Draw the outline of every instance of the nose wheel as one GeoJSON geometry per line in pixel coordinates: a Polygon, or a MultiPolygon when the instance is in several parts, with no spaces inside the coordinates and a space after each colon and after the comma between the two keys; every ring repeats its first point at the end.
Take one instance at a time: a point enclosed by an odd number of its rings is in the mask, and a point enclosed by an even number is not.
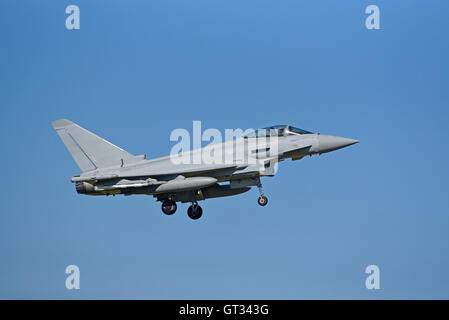
{"type": "Polygon", "coordinates": [[[196,202],[189,206],[189,207],[187,212],[189,217],[194,220],[195,220],[199,219],[202,215],[202,209],[196,202]]]}
{"type": "Polygon", "coordinates": [[[258,199],[258,204],[261,206],[266,206],[268,202],[268,198],[264,195],[263,190],[262,183],[261,185],[260,179],[257,185],[257,186],[259,190],[260,195],[258,199]]]}
{"type": "Polygon", "coordinates": [[[261,206],[263,206],[267,205],[268,201],[267,197],[265,196],[259,196],[258,200],[258,204],[261,206]]]}
{"type": "Polygon", "coordinates": [[[175,201],[169,199],[164,201],[163,202],[161,208],[164,214],[169,215],[171,215],[175,213],[177,209],[177,205],[175,201]]]}

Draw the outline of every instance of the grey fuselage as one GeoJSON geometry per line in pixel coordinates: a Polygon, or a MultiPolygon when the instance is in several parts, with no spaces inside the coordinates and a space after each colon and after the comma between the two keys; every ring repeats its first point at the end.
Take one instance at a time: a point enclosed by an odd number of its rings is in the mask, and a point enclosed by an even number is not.
{"type": "Polygon", "coordinates": [[[159,202],[168,199],[184,202],[190,202],[217,197],[230,196],[248,191],[251,187],[260,184],[260,177],[267,176],[273,176],[276,172],[278,162],[288,158],[298,160],[307,155],[321,154],[342,148],[358,142],[356,140],[313,133],[299,134],[291,133],[273,137],[241,137],[232,140],[198,149],[164,157],[147,160],[142,156],[122,159],[115,165],[86,172],[72,178],[72,182],[76,182],[76,188],[79,193],[91,195],[140,194],[154,195],[159,202]],[[210,155],[216,155],[221,154],[212,161],[210,155]],[[210,161],[203,161],[206,157],[210,161]],[[218,184],[224,182],[229,184],[218,184]]]}

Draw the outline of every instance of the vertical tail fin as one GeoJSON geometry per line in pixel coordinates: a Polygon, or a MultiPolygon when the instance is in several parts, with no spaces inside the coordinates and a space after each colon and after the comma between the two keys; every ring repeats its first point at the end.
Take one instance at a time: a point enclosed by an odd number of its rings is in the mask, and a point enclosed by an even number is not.
{"type": "Polygon", "coordinates": [[[120,164],[121,159],[133,157],[133,155],[94,134],[72,122],[69,120],[62,119],[52,122],[53,127],[56,131],[77,164],[82,171],[87,171],[94,170],[98,168],[106,167],[120,164]]]}

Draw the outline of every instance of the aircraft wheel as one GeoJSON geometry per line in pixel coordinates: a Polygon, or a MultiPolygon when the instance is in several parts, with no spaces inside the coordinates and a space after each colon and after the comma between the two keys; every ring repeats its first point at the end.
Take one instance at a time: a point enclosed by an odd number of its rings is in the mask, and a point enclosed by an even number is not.
{"type": "Polygon", "coordinates": [[[191,204],[193,205],[189,206],[188,211],[187,210],[188,215],[191,219],[195,220],[199,219],[202,215],[202,208],[197,204],[191,204]]]}
{"type": "Polygon", "coordinates": [[[175,201],[171,200],[168,199],[168,200],[163,201],[161,208],[164,214],[165,213],[167,215],[171,215],[175,213],[177,209],[177,205],[175,201]]]}
{"type": "Polygon", "coordinates": [[[263,196],[260,196],[258,199],[258,203],[260,206],[264,206],[267,205],[268,201],[267,197],[263,196]]]}

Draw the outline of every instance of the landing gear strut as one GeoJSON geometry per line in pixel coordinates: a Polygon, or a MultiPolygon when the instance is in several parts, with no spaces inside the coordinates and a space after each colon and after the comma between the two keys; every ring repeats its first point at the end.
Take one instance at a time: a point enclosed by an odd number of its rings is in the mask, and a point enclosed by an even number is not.
{"type": "Polygon", "coordinates": [[[175,213],[177,209],[177,205],[176,202],[170,199],[166,199],[168,200],[163,201],[161,208],[164,214],[165,213],[167,215],[171,215],[175,213]]]}
{"type": "Polygon", "coordinates": [[[258,203],[260,206],[264,206],[267,205],[268,201],[267,197],[265,196],[264,195],[262,185],[259,179],[257,186],[259,190],[260,195],[258,199],[258,203]]]}
{"type": "Polygon", "coordinates": [[[189,206],[188,211],[187,210],[188,215],[191,219],[195,220],[199,219],[202,215],[202,208],[196,203],[198,202],[193,202],[191,206],[189,206]]]}

